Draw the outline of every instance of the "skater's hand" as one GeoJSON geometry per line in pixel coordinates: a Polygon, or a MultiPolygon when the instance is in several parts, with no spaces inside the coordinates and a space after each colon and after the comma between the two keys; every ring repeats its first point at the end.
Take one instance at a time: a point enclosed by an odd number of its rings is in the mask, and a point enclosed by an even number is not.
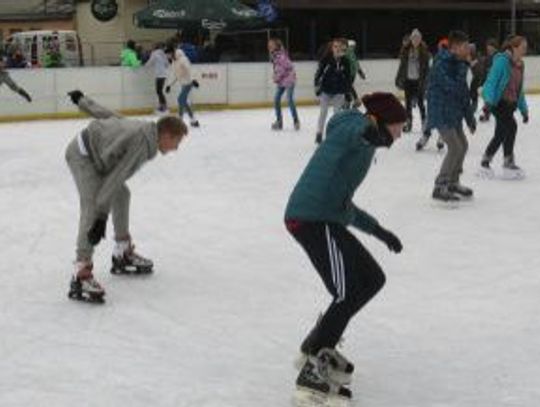
{"type": "Polygon", "coordinates": [[[85,96],[84,95],[80,90],[74,90],[70,92],[68,92],[68,95],[71,99],[73,103],[73,104],[78,105],[81,98],[85,96]]]}
{"type": "Polygon", "coordinates": [[[165,91],[168,95],[169,94],[171,90],[171,86],[166,86],[165,91]]]}
{"type": "Polygon", "coordinates": [[[95,247],[101,240],[101,239],[105,238],[106,232],[107,217],[100,217],[95,220],[94,224],[88,232],[88,238],[90,243],[95,247]]]}
{"type": "Polygon", "coordinates": [[[397,253],[401,253],[403,246],[399,238],[391,232],[385,229],[378,225],[373,234],[376,237],[387,245],[390,251],[397,253]]]}
{"type": "Polygon", "coordinates": [[[529,117],[528,113],[526,113],[522,115],[522,119],[524,124],[527,124],[529,121],[529,117]]]}
{"type": "Polygon", "coordinates": [[[200,85],[198,81],[197,80],[193,80],[192,83],[193,87],[198,88],[199,88],[200,85]]]}

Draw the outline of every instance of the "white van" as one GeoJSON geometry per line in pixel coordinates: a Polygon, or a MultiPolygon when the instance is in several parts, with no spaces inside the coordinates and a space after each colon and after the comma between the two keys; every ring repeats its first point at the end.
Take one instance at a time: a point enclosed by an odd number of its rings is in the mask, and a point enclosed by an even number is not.
{"type": "Polygon", "coordinates": [[[31,62],[32,66],[40,67],[44,65],[44,58],[47,51],[50,47],[52,43],[58,43],[62,59],[62,65],[66,67],[75,67],[83,65],[83,60],[82,49],[80,39],[76,31],[55,31],[44,30],[40,31],[28,31],[11,34],[12,44],[20,49],[24,55],[27,61],[31,62]]]}

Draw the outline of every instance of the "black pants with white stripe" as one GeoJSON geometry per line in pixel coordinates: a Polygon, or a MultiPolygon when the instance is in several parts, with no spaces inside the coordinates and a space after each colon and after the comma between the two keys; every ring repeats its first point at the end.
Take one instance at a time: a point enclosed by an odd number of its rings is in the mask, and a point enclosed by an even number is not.
{"type": "Polygon", "coordinates": [[[319,222],[307,222],[292,220],[288,220],[286,224],[289,231],[304,249],[323,281],[327,289],[333,297],[332,303],[302,345],[302,351],[316,355],[321,348],[335,348],[343,334],[351,318],[364,306],[369,302],[384,285],[385,281],[385,275],[380,267],[365,247],[342,225],[319,222]]]}

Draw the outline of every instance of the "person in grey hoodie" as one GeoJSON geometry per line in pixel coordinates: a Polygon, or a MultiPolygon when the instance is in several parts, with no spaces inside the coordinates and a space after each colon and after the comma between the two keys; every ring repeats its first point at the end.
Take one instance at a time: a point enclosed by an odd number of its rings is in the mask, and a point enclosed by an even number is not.
{"type": "Polygon", "coordinates": [[[29,102],[33,102],[31,96],[13,80],[9,74],[5,69],[5,64],[4,60],[0,56],[0,86],[5,83],[13,92],[17,93],[24,98],[29,102]]]}
{"type": "Polygon", "coordinates": [[[74,103],[81,111],[89,114],[95,119],[70,142],[66,150],[66,160],[72,174],[80,196],[80,216],[76,255],[76,269],[70,285],[69,298],[94,302],[103,302],[105,291],[93,276],[93,266],[92,259],[95,246],[105,237],[108,215],[112,214],[116,245],[113,255],[111,272],[115,274],[152,273],[153,262],[135,253],[129,230],[129,214],[130,192],[125,182],[132,176],[147,162],[155,158],[158,152],[164,154],[177,149],[179,144],[188,133],[187,127],[179,117],[165,116],[155,122],[127,119],[99,105],[79,90],[68,93],[74,103]]]}
{"type": "Polygon", "coordinates": [[[167,79],[170,66],[170,62],[164,50],[164,44],[158,44],[150,56],[149,60],[145,63],[145,67],[154,69],[156,91],[159,103],[158,112],[161,113],[166,113],[167,109],[167,103],[164,92],[165,83],[167,79]]]}

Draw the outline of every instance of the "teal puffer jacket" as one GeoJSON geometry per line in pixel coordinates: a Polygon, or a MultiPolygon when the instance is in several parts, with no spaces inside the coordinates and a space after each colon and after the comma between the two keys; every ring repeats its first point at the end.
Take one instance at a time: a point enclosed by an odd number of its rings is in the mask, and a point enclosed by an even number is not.
{"type": "Polygon", "coordinates": [[[371,123],[369,119],[358,111],[351,110],[336,114],[328,124],[326,140],[322,143],[314,154],[304,171],[290,196],[285,215],[286,220],[318,221],[341,224],[345,226],[352,225],[367,233],[372,234],[378,223],[373,217],[353,204],[352,199],[356,191],[366,176],[373,160],[375,149],[363,136],[371,123]]]}

